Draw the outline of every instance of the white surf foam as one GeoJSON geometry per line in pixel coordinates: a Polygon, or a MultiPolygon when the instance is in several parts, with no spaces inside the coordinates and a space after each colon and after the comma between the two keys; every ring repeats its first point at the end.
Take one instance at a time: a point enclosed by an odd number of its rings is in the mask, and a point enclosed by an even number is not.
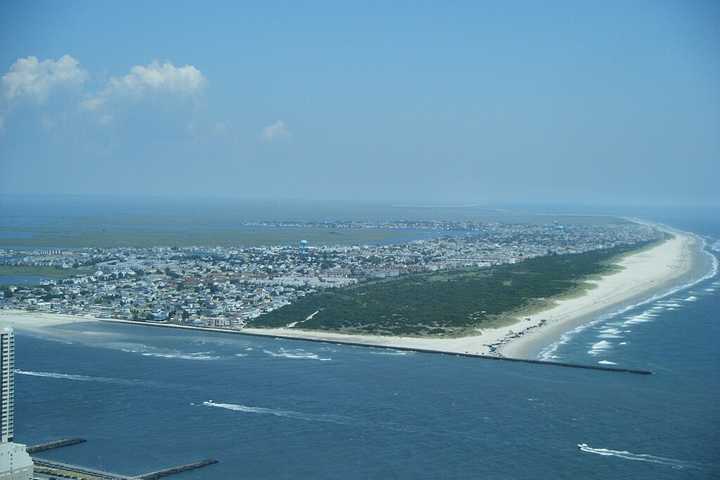
{"type": "Polygon", "coordinates": [[[209,351],[187,353],[173,350],[159,350],[153,347],[147,345],[134,343],[112,343],[105,345],[114,349],[118,349],[124,352],[138,354],[148,357],[174,359],[195,360],[207,361],[210,360],[217,360],[222,357],[210,354],[214,353],[209,351]]]}
{"type": "Polygon", "coordinates": [[[606,360],[601,360],[596,363],[603,365],[617,365],[617,363],[615,362],[610,361],[606,360]]]}
{"type": "Polygon", "coordinates": [[[608,327],[601,330],[597,337],[604,339],[615,339],[622,338],[621,331],[620,329],[612,327],[608,327]]]}
{"type": "Polygon", "coordinates": [[[221,403],[210,400],[202,402],[204,406],[224,409],[237,412],[253,414],[269,415],[273,416],[303,420],[308,421],[314,421],[344,424],[348,424],[353,422],[352,418],[337,415],[325,414],[313,414],[305,413],[289,410],[277,409],[244,405],[240,404],[221,403]]]}
{"type": "Polygon", "coordinates": [[[694,295],[691,295],[684,299],[684,301],[689,302],[693,302],[698,300],[698,297],[694,295]]]}
{"type": "Polygon", "coordinates": [[[698,465],[680,460],[647,454],[638,454],[623,450],[614,450],[602,448],[593,448],[588,445],[583,443],[584,444],[578,444],[578,448],[582,451],[588,453],[625,459],[626,460],[645,462],[669,466],[676,469],[693,468],[698,468],[698,465]]]}
{"type": "Polygon", "coordinates": [[[412,354],[413,352],[399,350],[387,349],[371,349],[368,353],[375,355],[398,356],[406,356],[412,354]]]}
{"type": "Polygon", "coordinates": [[[277,351],[263,350],[264,353],[274,357],[293,359],[318,360],[319,361],[330,361],[333,359],[329,357],[322,357],[315,353],[302,350],[300,349],[288,350],[281,348],[277,351]]]}
{"type": "Polygon", "coordinates": [[[587,353],[591,355],[596,356],[602,353],[607,350],[612,348],[612,344],[606,340],[602,340],[591,345],[591,349],[587,353]]]}
{"type": "Polygon", "coordinates": [[[187,353],[187,354],[178,352],[176,353],[147,352],[146,352],[141,352],[142,356],[158,358],[178,359],[189,360],[200,360],[204,361],[213,360],[217,360],[222,358],[218,356],[208,355],[209,352],[199,352],[187,353]]]}
{"type": "MultiPolygon", "coordinates": [[[[613,312],[599,317],[595,320],[579,326],[569,331],[562,334],[558,341],[551,343],[540,351],[537,357],[539,359],[549,361],[560,358],[557,354],[558,349],[584,330],[623,314],[640,306],[645,305],[667,298],[692,287],[702,282],[715,277],[718,273],[720,262],[716,256],[704,250],[705,248],[705,241],[701,239],[703,252],[711,257],[712,265],[710,271],[701,277],[695,280],[682,285],[677,286],[667,291],[659,293],[635,304],[629,305],[613,312]]],[[[671,298],[668,300],[677,303],[682,300],[678,298],[671,298]]],[[[712,282],[714,286],[720,286],[720,280],[712,282]]]]}
{"type": "Polygon", "coordinates": [[[623,326],[626,326],[650,322],[658,316],[647,312],[643,312],[633,316],[627,317],[626,316],[627,320],[623,322],[623,326]]]}

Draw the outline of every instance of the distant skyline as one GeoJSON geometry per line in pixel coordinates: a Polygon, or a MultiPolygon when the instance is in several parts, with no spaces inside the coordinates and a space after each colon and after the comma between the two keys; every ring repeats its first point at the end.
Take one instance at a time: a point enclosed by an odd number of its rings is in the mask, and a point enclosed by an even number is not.
{"type": "Polygon", "coordinates": [[[394,2],[390,3],[292,2],[161,2],[143,3],[6,1],[0,7],[0,194],[44,193],[266,198],[431,203],[532,203],[720,205],[720,2],[659,0],[628,2],[394,2]]]}

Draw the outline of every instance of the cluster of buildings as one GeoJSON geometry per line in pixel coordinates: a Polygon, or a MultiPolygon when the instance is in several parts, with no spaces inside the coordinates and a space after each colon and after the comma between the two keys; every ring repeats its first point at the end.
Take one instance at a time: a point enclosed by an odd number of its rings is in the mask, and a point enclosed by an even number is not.
{"type": "MultiPolygon", "coordinates": [[[[0,265],[24,267],[55,267],[73,274],[61,279],[44,281],[38,285],[20,285],[0,287],[0,308],[16,309],[141,321],[152,321],[221,328],[242,328],[259,316],[290,303],[299,297],[329,288],[342,288],[367,279],[392,277],[420,272],[482,267],[515,262],[542,255],[576,253],[657,239],[658,233],[650,227],[631,223],[591,224],[509,224],[426,222],[407,224],[395,222],[394,227],[433,229],[438,231],[438,237],[397,244],[345,246],[309,245],[303,241],[296,245],[234,248],[213,247],[96,248],[53,250],[0,250],[0,265]]],[[[353,226],[339,224],[339,229],[353,226]]]]}

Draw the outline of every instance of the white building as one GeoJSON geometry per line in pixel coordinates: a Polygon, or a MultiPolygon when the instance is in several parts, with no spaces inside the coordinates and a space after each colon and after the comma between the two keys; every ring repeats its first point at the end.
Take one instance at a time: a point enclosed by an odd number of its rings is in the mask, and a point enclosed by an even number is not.
{"type": "Polygon", "coordinates": [[[0,443],[0,480],[33,480],[33,462],[26,450],[26,446],[18,443],[0,443]]]}
{"type": "Polygon", "coordinates": [[[12,443],[14,431],[14,334],[12,328],[1,328],[0,333],[0,480],[33,480],[33,462],[26,450],[26,445],[12,443]]]}
{"type": "Polygon", "coordinates": [[[0,384],[0,442],[12,442],[14,434],[14,334],[12,328],[4,328],[0,330],[0,375],[1,379],[0,384]]]}

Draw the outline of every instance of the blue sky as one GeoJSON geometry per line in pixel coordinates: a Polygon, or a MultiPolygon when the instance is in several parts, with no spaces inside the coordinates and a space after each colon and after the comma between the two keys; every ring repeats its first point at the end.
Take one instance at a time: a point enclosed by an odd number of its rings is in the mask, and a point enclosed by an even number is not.
{"type": "Polygon", "coordinates": [[[437,202],[555,202],[611,204],[720,204],[720,6],[717,2],[656,0],[624,2],[211,2],[3,2],[0,6],[0,193],[96,193],[437,202]]]}

